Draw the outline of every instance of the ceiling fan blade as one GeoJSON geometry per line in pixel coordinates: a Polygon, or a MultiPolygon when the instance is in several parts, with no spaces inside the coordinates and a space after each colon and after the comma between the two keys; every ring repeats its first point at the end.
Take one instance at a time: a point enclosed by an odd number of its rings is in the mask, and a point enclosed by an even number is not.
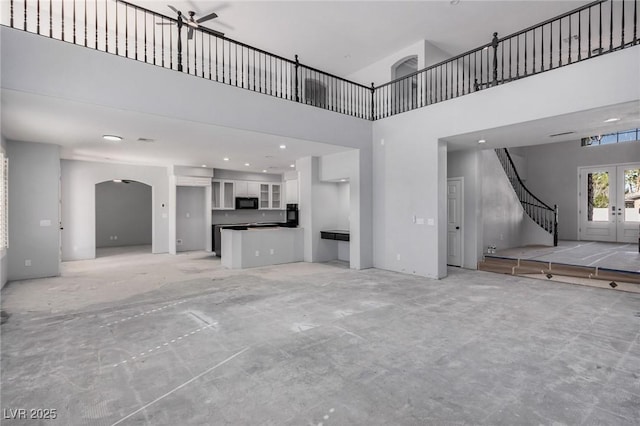
{"type": "Polygon", "coordinates": [[[169,8],[177,14],[181,14],[181,12],[173,6],[172,5],[168,5],[169,8]]]}
{"type": "Polygon", "coordinates": [[[218,17],[218,15],[214,12],[202,17],[197,19],[196,22],[201,23],[209,20],[214,19],[218,17]]]}
{"type": "Polygon", "coordinates": [[[193,38],[193,36],[194,32],[193,27],[189,27],[188,32],[188,40],[194,39],[193,38]]]}
{"type": "Polygon", "coordinates": [[[197,22],[193,21],[185,21],[184,23],[189,26],[193,28],[199,28],[199,26],[197,22]]]}

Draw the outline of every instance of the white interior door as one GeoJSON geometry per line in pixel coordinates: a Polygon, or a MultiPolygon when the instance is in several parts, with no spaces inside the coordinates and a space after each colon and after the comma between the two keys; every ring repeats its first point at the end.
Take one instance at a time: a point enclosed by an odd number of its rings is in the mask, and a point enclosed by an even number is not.
{"type": "Polygon", "coordinates": [[[448,227],[447,264],[454,266],[462,266],[462,224],[463,210],[462,199],[463,183],[462,178],[450,178],[447,183],[447,223],[448,227]]]}
{"type": "Polygon", "coordinates": [[[579,194],[580,206],[579,212],[580,218],[580,227],[579,232],[581,240],[617,242],[635,242],[638,238],[638,228],[640,224],[640,181],[638,175],[640,171],[640,163],[630,165],[581,168],[579,174],[580,186],[579,194]]]}

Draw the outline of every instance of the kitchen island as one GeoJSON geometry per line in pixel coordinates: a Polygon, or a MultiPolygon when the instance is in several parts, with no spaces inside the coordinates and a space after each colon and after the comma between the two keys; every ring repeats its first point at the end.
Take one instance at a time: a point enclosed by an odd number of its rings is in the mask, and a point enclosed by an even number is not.
{"type": "Polygon", "coordinates": [[[262,227],[254,228],[237,226],[232,228],[223,228],[221,231],[222,257],[221,261],[223,266],[233,269],[238,269],[303,261],[303,252],[304,230],[300,228],[274,227],[262,227]]]}

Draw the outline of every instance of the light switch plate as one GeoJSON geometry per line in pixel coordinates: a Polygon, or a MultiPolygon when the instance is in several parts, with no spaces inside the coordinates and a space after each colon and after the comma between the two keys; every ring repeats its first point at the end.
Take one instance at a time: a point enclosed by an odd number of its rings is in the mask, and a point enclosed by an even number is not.
{"type": "Polygon", "coordinates": [[[416,220],[416,224],[420,225],[424,225],[425,221],[424,218],[417,218],[416,220]]]}
{"type": "Polygon", "coordinates": [[[433,218],[430,218],[427,220],[427,224],[430,226],[434,226],[435,222],[433,218]]]}

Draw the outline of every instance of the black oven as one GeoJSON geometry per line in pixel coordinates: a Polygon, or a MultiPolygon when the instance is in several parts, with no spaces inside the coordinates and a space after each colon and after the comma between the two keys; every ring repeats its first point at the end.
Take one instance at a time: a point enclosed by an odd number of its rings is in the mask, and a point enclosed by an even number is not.
{"type": "Polygon", "coordinates": [[[286,222],[288,227],[297,227],[299,224],[299,216],[298,205],[296,204],[287,204],[286,217],[286,222]]]}
{"type": "Polygon", "coordinates": [[[235,200],[235,209],[258,209],[259,199],[256,197],[236,197],[235,200]]]}

